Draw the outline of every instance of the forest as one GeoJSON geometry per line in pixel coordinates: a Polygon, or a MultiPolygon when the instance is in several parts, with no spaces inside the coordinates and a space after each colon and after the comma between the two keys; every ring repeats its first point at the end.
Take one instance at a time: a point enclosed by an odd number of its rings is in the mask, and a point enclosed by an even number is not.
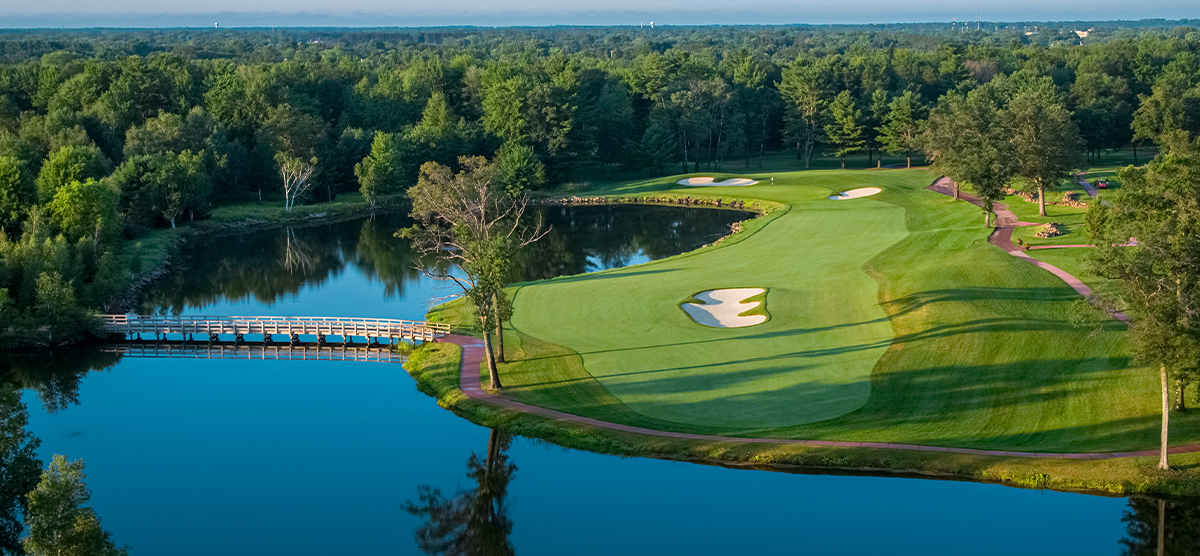
{"type": "Polygon", "coordinates": [[[1067,114],[1081,155],[1092,161],[1115,149],[1150,147],[1180,133],[1200,134],[1200,33],[1195,26],[1122,24],[986,25],[811,27],[580,28],[335,30],[331,29],[8,31],[0,34],[0,343],[45,336],[54,344],[86,337],[93,327],[89,315],[113,310],[142,268],[131,252],[148,233],[205,219],[216,206],[267,200],[285,210],[360,194],[366,203],[411,187],[423,162],[455,166],[460,155],[480,155],[494,161],[509,193],[556,188],[577,179],[582,170],[616,179],[668,173],[754,169],[768,153],[794,152],[796,169],[810,167],[814,158],[867,154],[868,164],[878,165],[881,151],[924,165],[931,127],[955,129],[954,114],[978,97],[996,105],[998,119],[1018,115],[1007,103],[1034,90],[1039,101],[1067,114]]]}

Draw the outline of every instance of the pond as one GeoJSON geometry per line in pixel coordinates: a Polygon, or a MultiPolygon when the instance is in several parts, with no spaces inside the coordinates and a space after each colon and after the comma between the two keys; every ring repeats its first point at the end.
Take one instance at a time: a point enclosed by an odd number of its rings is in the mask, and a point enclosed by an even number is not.
{"type": "MultiPolygon", "coordinates": [[[[1156,500],[1111,498],[950,481],[782,473],[733,469],[640,458],[621,458],[571,450],[479,427],[438,407],[396,363],[322,361],[142,358],[76,351],[11,362],[11,375],[30,387],[23,394],[44,461],[54,453],[84,460],[94,507],[117,545],[129,545],[133,555],[422,553],[475,554],[809,553],[1138,554],[1155,549],[1160,503],[1156,500]]],[[[199,314],[328,315],[421,319],[431,301],[454,292],[412,271],[413,255],[391,233],[409,223],[403,215],[377,215],[371,219],[208,239],[191,248],[185,263],[145,295],[144,311],[199,314]]],[[[745,213],[691,208],[619,206],[542,209],[554,232],[523,258],[519,279],[535,279],[629,265],[694,249],[723,235],[745,213]]],[[[1190,501],[1163,502],[1171,551],[1195,552],[1200,505],[1190,501]]]]}

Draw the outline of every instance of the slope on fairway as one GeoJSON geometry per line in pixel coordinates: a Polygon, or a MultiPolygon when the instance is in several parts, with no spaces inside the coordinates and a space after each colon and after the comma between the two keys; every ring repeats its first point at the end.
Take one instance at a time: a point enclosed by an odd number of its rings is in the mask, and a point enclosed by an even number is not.
{"type": "MultiPolygon", "coordinates": [[[[534,283],[517,289],[512,327],[520,332],[579,352],[586,370],[631,410],[664,421],[716,427],[783,427],[833,418],[861,407],[870,395],[870,372],[892,341],[892,327],[877,302],[879,285],[862,270],[866,262],[906,236],[904,208],[869,198],[840,203],[828,201],[828,187],[759,184],[753,196],[790,201],[790,208],[775,214],[761,230],[734,244],[620,270],[534,283]],[[697,325],[678,305],[701,290],[747,287],[767,288],[766,305],[772,319],[762,325],[741,329],[716,329],[697,325]]],[[[843,189],[872,183],[847,176],[843,189]]]]}

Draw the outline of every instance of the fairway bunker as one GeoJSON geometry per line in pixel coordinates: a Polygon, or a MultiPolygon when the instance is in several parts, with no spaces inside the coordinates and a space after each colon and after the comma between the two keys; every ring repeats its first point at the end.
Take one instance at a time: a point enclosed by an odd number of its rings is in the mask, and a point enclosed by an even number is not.
{"type": "Polygon", "coordinates": [[[714,178],[708,177],[697,177],[678,180],[677,183],[681,185],[707,187],[734,186],[747,186],[757,184],[757,181],[745,178],[732,178],[719,182],[713,182],[714,178]]]}
{"type": "Polygon", "coordinates": [[[740,314],[759,306],[760,302],[743,302],[742,300],[762,294],[766,290],[759,288],[736,288],[730,289],[711,290],[699,293],[693,296],[705,304],[685,303],[680,307],[696,322],[702,325],[722,328],[745,327],[760,324],[767,320],[767,315],[756,315],[740,316],[740,314]]]}
{"type": "Polygon", "coordinates": [[[846,200],[870,196],[880,193],[883,189],[876,187],[864,187],[845,191],[828,197],[829,200],[846,200]]]}

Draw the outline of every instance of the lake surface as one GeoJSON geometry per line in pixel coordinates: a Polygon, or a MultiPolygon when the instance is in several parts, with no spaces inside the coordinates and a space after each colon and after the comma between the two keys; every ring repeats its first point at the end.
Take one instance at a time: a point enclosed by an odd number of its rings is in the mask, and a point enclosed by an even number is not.
{"type": "MultiPolygon", "coordinates": [[[[1152,554],[1160,506],[1154,500],[1110,498],[949,481],[775,473],[585,453],[491,431],[454,416],[421,393],[398,363],[137,358],[101,353],[57,353],[13,364],[13,374],[32,387],[22,396],[31,411],[29,430],[42,439],[41,458],[57,453],[84,460],[94,508],[118,545],[129,545],[133,555],[286,554],[418,554],[440,548],[446,554],[694,554],[765,553],[804,554],[1152,554]]],[[[146,295],[145,311],[194,314],[334,315],[421,319],[431,300],[454,292],[413,272],[413,257],[392,233],[409,222],[401,215],[377,215],[372,219],[211,239],[194,248],[186,263],[146,295]]],[[[704,209],[623,206],[545,209],[544,214],[554,232],[522,260],[521,280],[629,265],[694,249],[721,236],[745,214],[704,209]]],[[[1167,507],[1168,553],[1196,553],[1200,507],[1194,502],[1169,502],[1167,507]]]]}

